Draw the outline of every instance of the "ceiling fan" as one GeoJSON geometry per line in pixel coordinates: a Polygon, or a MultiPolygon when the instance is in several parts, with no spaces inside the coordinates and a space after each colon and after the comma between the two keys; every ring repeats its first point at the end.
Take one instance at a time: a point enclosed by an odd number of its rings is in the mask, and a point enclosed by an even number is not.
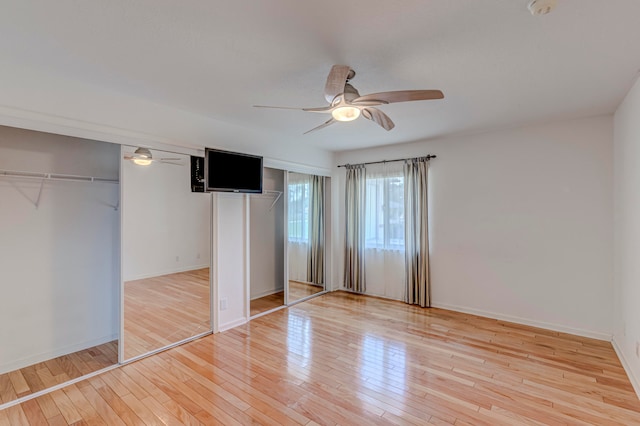
{"type": "Polygon", "coordinates": [[[376,123],[389,132],[395,125],[387,115],[376,107],[382,105],[400,102],[439,99],[445,98],[441,90],[414,90],[394,91],[375,93],[362,96],[349,82],[355,75],[355,71],[345,65],[334,65],[327,78],[324,92],[325,98],[330,104],[330,106],[309,108],[297,108],[257,105],[253,107],[266,108],[293,109],[309,112],[331,114],[331,118],[322,124],[304,133],[305,134],[328,126],[338,121],[352,121],[361,116],[376,123]]]}
{"type": "Polygon", "coordinates": [[[136,165],[147,166],[154,162],[177,165],[182,165],[181,158],[153,158],[151,151],[147,148],[138,147],[133,153],[125,153],[124,158],[125,160],[129,160],[136,164],[136,165]]]}

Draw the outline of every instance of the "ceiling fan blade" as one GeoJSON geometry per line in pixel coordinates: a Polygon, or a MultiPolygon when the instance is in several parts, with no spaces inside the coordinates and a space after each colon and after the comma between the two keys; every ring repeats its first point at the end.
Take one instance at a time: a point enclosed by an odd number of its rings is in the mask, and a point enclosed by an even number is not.
{"type": "Polygon", "coordinates": [[[353,105],[366,107],[369,106],[377,106],[387,104],[390,102],[379,100],[362,100],[358,101],[356,98],[356,100],[349,103],[353,105]]]}
{"type": "Polygon", "coordinates": [[[330,106],[326,106],[324,107],[306,108],[302,108],[303,111],[307,112],[326,113],[330,113],[334,108],[330,106]]]}
{"type": "Polygon", "coordinates": [[[307,134],[314,131],[321,129],[330,125],[336,122],[337,121],[332,118],[322,124],[303,133],[303,134],[307,134]]]}
{"type": "Polygon", "coordinates": [[[324,92],[325,98],[330,104],[336,96],[343,93],[345,85],[348,79],[352,72],[351,67],[344,65],[334,65],[331,70],[327,78],[324,92]]]}
{"type": "Polygon", "coordinates": [[[378,109],[370,107],[371,108],[362,108],[362,115],[367,119],[373,121],[388,131],[394,128],[396,126],[391,119],[383,112],[378,109]]]}
{"type": "Polygon", "coordinates": [[[357,104],[361,102],[378,101],[382,103],[391,103],[411,101],[441,99],[445,97],[440,90],[407,90],[405,91],[395,91],[375,93],[362,96],[353,100],[352,103],[357,104]]]}
{"type": "Polygon", "coordinates": [[[291,107],[273,106],[257,105],[253,105],[253,107],[260,108],[280,109],[297,110],[304,110],[303,108],[291,107]]]}

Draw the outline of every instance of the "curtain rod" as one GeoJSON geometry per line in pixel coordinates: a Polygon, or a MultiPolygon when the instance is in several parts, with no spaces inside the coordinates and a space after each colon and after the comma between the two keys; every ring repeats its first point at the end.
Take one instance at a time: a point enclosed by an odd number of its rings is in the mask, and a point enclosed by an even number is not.
{"type": "MultiPolygon", "coordinates": [[[[361,165],[378,164],[383,163],[394,162],[410,160],[416,158],[424,158],[422,157],[412,157],[410,158],[406,158],[390,160],[385,160],[369,162],[353,164],[356,165],[361,165]]],[[[429,155],[425,156],[428,160],[434,158],[436,158],[436,155],[429,155]]],[[[343,165],[339,165],[336,167],[345,167],[352,164],[344,164],[343,165]]]]}

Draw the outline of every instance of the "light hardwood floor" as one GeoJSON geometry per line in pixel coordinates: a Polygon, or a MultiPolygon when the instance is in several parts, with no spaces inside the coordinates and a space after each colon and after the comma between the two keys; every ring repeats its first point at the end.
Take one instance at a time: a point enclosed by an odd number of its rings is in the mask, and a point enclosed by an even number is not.
{"type": "Polygon", "coordinates": [[[276,293],[252,300],[250,302],[250,316],[256,315],[284,305],[284,291],[279,291],[281,292],[276,293]]]}
{"type": "Polygon", "coordinates": [[[42,390],[102,369],[118,363],[118,354],[117,341],[112,341],[104,344],[65,355],[0,375],[0,403],[7,403],[42,390]]]}
{"type": "Polygon", "coordinates": [[[210,295],[209,268],[194,270],[126,282],[124,288],[124,358],[128,359],[210,330],[210,295]]]}
{"type": "Polygon", "coordinates": [[[226,332],[212,335],[144,359],[0,412],[0,425],[43,424],[178,424],[365,425],[397,424],[404,425],[446,424],[469,425],[536,424],[556,425],[565,424],[628,425],[640,424],[640,404],[610,343],[438,309],[423,309],[397,302],[339,292],[327,294],[256,319],[226,332]]]}
{"type": "MultiPolygon", "coordinates": [[[[250,301],[250,316],[254,316],[261,313],[280,307],[284,305],[284,291],[276,293],[259,298],[250,301]]],[[[324,290],[324,287],[297,281],[289,281],[289,301],[292,302],[318,293],[324,290]]]]}
{"type": "Polygon", "coordinates": [[[289,301],[292,302],[318,293],[323,291],[324,287],[306,283],[304,282],[289,280],[289,301]]]}

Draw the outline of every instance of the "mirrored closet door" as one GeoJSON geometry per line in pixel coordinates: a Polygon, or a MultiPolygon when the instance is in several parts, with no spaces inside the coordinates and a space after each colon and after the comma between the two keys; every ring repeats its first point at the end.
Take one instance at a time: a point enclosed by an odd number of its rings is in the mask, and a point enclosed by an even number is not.
{"type": "Polygon", "coordinates": [[[191,191],[190,156],[123,145],[121,161],[122,201],[122,304],[123,308],[121,361],[129,360],[211,331],[210,240],[211,194],[191,191]]]}
{"type": "Polygon", "coordinates": [[[250,313],[251,317],[273,310],[285,304],[284,286],[285,282],[285,270],[284,266],[285,254],[284,221],[285,208],[284,183],[285,171],[266,167],[263,170],[263,194],[250,194],[250,313]]]}
{"type": "Polygon", "coordinates": [[[287,230],[288,264],[288,304],[301,300],[323,291],[325,283],[325,268],[326,222],[325,201],[327,189],[325,183],[326,177],[293,172],[289,172],[287,182],[287,230]]]}

